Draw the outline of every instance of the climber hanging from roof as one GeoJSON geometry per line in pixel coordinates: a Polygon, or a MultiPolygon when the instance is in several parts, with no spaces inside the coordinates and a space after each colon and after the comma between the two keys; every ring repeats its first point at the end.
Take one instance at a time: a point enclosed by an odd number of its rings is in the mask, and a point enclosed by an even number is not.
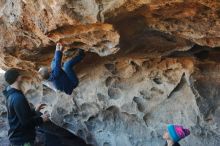
{"type": "Polygon", "coordinates": [[[83,59],[85,55],[83,50],[79,49],[78,50],[78,55],[71,59],[65,62],[62,69],[62,62],[63,48],[62,44],[58,43],[57,42],[56,48],[55,55],[53,60],[51,64],[51,68],[50,70],[46,67],[42,67],[39,69],[39,73],[42,78],[42,79],[47,80],[53,83],[54,87],[58,90],[64,92],[69,95],[71,95],[74,89],[78,86],[79,82],[79,81],[73,67],[83,59]]]}

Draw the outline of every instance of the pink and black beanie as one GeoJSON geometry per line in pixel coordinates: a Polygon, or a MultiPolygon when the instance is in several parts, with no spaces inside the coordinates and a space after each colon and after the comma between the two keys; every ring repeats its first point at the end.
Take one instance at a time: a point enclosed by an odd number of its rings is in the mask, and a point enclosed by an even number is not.
{"type": "Polygon", "coordinates": [[[179,125],[173,125],[171,124],[167,126],[167,129],[171,139],[175,142],[177,142],[186,137],[189,135],[190,135],[190,133],[189,129],[185,129],[183,126],[179,125]]]}

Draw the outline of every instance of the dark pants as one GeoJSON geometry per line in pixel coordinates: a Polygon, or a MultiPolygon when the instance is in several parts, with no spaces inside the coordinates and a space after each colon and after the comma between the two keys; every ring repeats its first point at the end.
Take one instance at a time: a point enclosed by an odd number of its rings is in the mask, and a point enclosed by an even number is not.
{"type": "Polygon", "coordinates": [[[49,133],[45,134],[45,141],[46,145],[44,146],[63,146],[61,139],[57,136],[56,135],[48,134],[49,133]]]}
{"type": "Polygon", "coordinates": [[[8,146],[34,146],[34,143],[32,142],[28,142],[22,145],[15,145],[11,144],[8,146]]]}
{"type": "Polygon", "coordinates": [[[77,76],[73,68],[75,65],[81,61],[83,57],[79,55],[65,62],[63,66],[64,70],[68,77],[72,82],[75,88],[78,84],[79,82],[79,81],[77,76]]]}

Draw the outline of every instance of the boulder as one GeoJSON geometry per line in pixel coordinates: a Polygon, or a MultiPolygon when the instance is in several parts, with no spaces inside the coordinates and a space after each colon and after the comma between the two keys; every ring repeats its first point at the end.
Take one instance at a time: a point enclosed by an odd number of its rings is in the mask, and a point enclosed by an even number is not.
{"type": "MultiPolygon", "coordinates": [[[[167,124],[171,123],[183,125],[191,130],[191,135],[180,143],[187,146],[216,146],[220,145],[220,122],[219,113],[220,109],[219,90],[220,81],[218,76],[220,62],[219,58],[220,2],[216,0],[126,0],[79,0],[75,1],[67,0],[0,0],[0,68],[5,70],[12,67],[21,68],[26,79],[22,89],[27,96],[28,100],[34,104],[41,102],[47,103],[47,109],[51,114],[51,121],[55,124],[82,138],[86,143],[99,146],[160,146],[164,144],[162,136],[167,124]],[[49,66],[54,54],[56,42],[61,42],[64,46],[64,61],[74,56],[76,48],[81,48],[87,52],[84,61],[74,66],[80,81],[79,85],[71,95],[55,91],[49,83],[43,85],[37,74],[37,70],[42,66],[49,66]]],[[[6,129],[5,125],[1,127],[1,119],[5,122],[5,110],[4,101],[0,99],[0,128],[6,129]]],[[[0,136],[5,137],[5,133],[0,132],[0,136]]]]}

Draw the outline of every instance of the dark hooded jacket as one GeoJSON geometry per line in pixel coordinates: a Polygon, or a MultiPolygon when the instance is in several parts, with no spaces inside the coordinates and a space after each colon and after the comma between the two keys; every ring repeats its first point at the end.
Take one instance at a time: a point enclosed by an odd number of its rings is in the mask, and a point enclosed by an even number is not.
{"type": "Polygon", "coordinates": [[[38,115],[37,115],[35,111],[31,109],[29,104],[23,93],[19,90],[12,88],[8,88],[2,92],[5,95],[6,99],[6,105],[8,114],[8,118],[9,128],[8,134],[11,144],[16,145],[22,145],[27,142],[34,142],[36,134],[35,133],[35,127],[40,125],[43,123],[43,119],[38,115]]]}

